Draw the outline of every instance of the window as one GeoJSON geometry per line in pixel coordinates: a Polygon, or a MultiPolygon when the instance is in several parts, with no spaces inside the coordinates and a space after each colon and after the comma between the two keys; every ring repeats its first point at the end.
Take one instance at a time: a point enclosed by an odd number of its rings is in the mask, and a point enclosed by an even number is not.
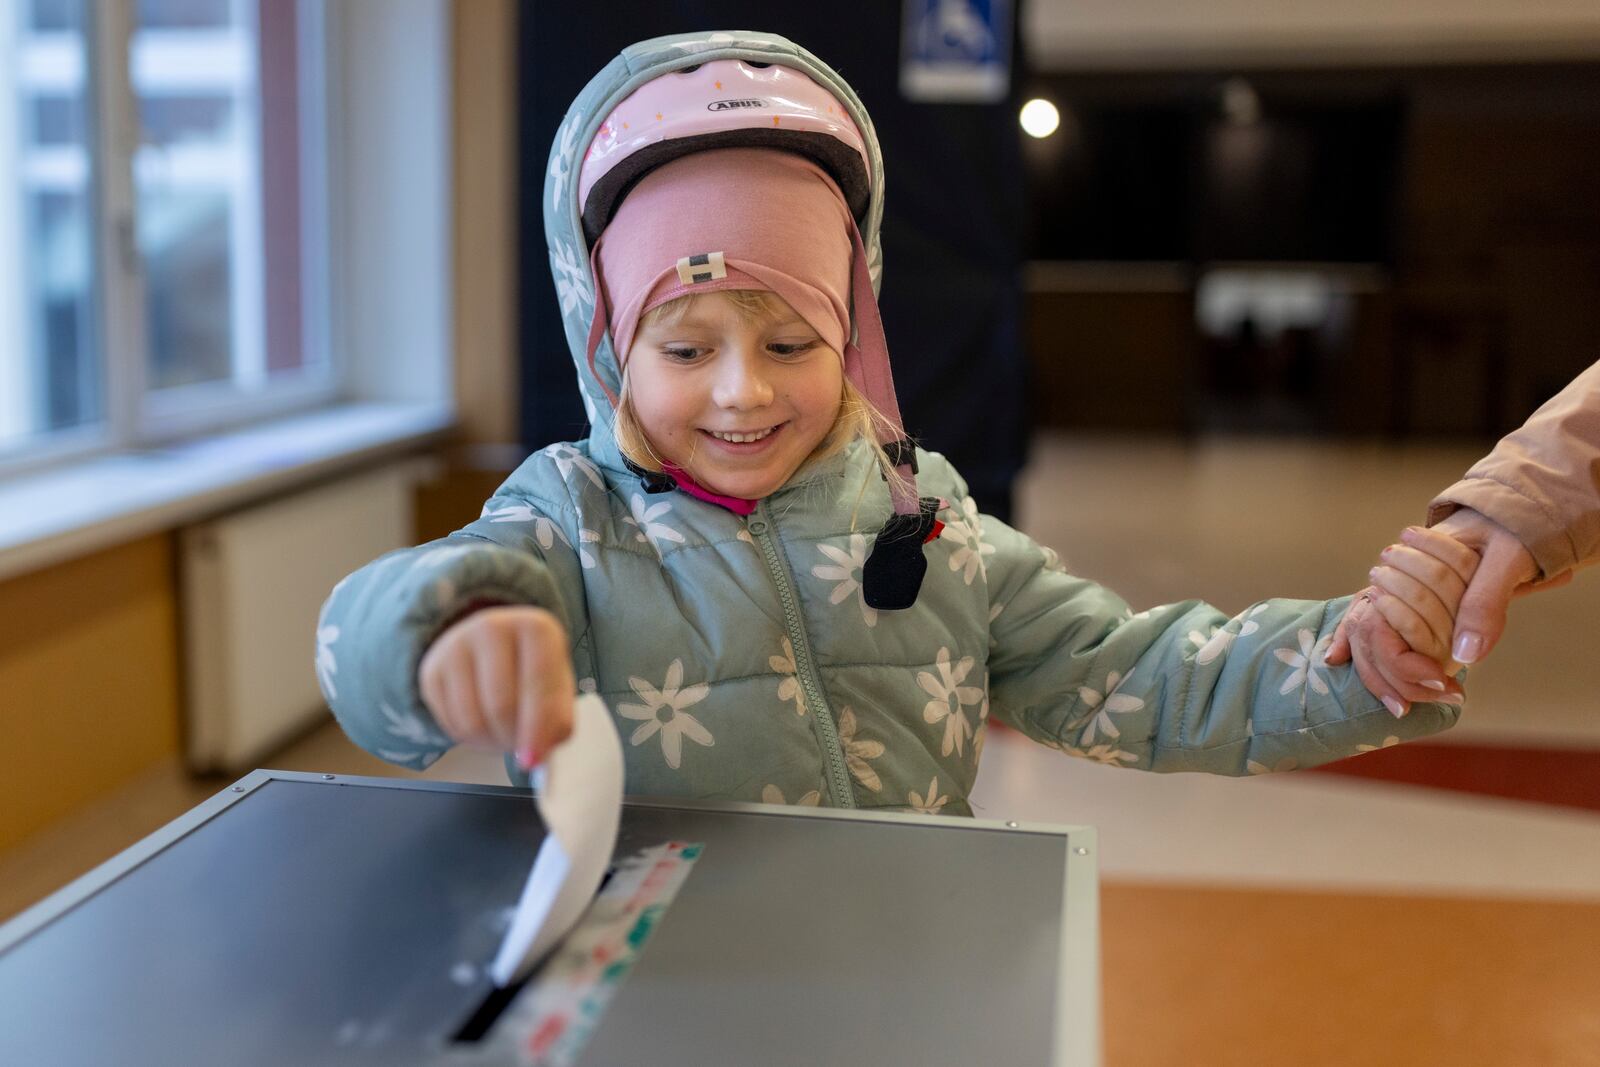
{"type": "Polygon", "coordinates": [[[326,339],[327,201],[322,4],[309,0],[17,0],[0,6],[0,466],[97,448],[134,447],[329,400],[338,386],[326,339]]]}

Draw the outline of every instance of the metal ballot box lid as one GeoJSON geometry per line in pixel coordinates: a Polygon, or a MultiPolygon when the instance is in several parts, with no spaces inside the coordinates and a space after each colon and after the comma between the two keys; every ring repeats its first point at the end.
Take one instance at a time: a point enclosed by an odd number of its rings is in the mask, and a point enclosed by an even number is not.
{"type": "MultiPolygon", "coordinates": [[[[490,989],[484,974],[543,833],[525,789],[257,771],[0,928],[0,1063],[24,1065],[327,1064],[482,1064],[482,1052],[450,1040],[490,989]]],[[[807,808],[630,800],[623,812],[617,855],[671,840],[704,842],[705,849],[577,1060],[580,1065],[829,1064],[1093,1064],[1099,1061],[1097,854],[1093,829],[807,808]]]]}

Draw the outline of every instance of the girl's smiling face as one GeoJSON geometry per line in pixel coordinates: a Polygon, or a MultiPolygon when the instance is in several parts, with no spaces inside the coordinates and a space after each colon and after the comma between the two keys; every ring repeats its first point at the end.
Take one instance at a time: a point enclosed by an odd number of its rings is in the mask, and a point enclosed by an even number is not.
{"type": "Polygon", "coordinates": [[[636,420],[657,458],[688,472],[702,487],[722,495],[748,499],[764,498],[782,487],[829,434],[840,412],[843,383],[842,359],[777,293],[761,292],[763,311],[752,313],[723,290],[691,297],[683,315],[645,316],[626,357],[627,396],[636,420]]]}

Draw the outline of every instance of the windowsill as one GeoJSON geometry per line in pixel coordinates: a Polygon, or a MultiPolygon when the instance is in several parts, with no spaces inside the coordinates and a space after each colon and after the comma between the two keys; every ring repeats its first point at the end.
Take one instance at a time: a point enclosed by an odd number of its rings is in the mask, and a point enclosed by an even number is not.
{"type": "Polygon", "coordinates": [[[448,406],[416,404],[353,404],[334,407],[154,450],[104,456],[0,483],[0,580],[178,526],[390,456],[401,455],[442,439],[455,422],[448,406]]]}

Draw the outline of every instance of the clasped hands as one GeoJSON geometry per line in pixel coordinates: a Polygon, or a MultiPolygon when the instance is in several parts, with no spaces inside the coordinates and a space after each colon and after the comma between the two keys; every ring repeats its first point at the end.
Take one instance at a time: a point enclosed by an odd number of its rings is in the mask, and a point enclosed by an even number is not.
{"type": "Polygon", "coordinates": [[[1531,553],[1512,533],[1472,509],[1461,508],[1432,528],[1407,527],[1398,543],[1388,546],[1368,575],[1371,583],[1353,602],[1338,627],[1324,661],[1334,666],[1352,660],[1360,678],[1397,718],[1405,714],[1411,703],[1431,700],[1461,705],[1463,693],[1454,676],[1462,665],[1481,661],[1501,638],[1509,601],[1529,592],[1566,583],[1572,573],[1539,582],[1540,571],[1531,553]]]}

